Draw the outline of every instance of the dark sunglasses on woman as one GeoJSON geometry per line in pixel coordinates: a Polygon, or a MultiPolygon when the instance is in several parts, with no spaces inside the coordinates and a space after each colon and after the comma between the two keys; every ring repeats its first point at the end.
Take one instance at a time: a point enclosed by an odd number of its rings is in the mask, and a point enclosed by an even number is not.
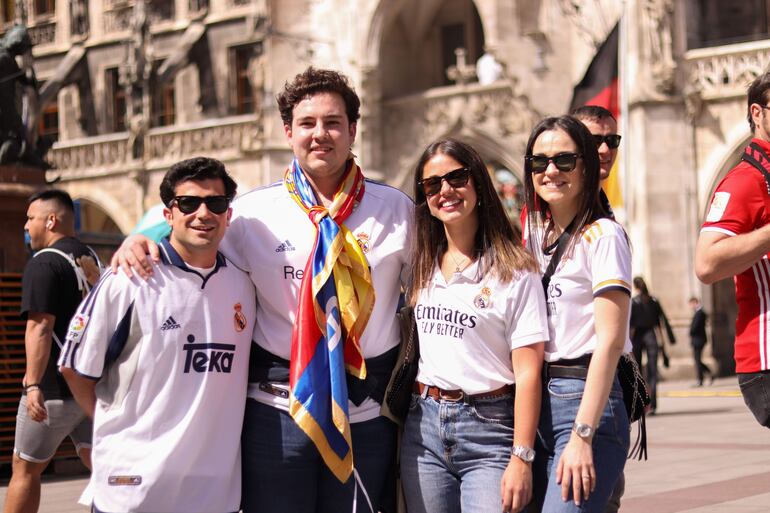
{"type": "Polygon", "coordinates": [[[470,169],[466,167],[450,171],[442,176],[434,176],[419,180],[418,183],[423,189],[425,196],[429,197],[438,193],[441,189],[442,181],[446,181],[451,188],[459,188],[464,186],[468,183],[470,176],[470,169]]]}
{"type": "Polygon", "coordinates": [[[209,196],[205,197],[193,196],[177,196],[173,198],[170,206],[176,204],[177,208],[184,214],[188,215],[197,211],[202,203],[205,203],[208,210],[214,214],[222,214],[227,211],[229,204],[229,199],[225,196],[209,196]]]}
{"type": "Polygon", "coordinates": [[[551,157],[540,155],[525,155],[525,161],[529,171],[536,174],[545,172],[548,167],[549,163],[553,162],[557,169],[562,172],[569,172],[574,170],[580,155],[576,153],[564,153],[551,157]]]}
{"type": "Polygon", "coordinates": [[[592,135],[595,141],[598,149],[602,144],[602,143],[606,143],[609,149],[617,149],[619,146],[622,137],[618,134],[609,134],[607,135],[592,135]]]}

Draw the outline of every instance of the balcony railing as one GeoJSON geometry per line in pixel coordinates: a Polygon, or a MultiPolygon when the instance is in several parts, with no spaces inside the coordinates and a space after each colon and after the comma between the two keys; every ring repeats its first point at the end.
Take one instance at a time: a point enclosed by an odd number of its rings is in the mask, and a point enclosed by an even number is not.
{"type": "Polygon", "coordinates": [[[134,159],[129,147],[130,136],[127,132],[56,142],[48,155],[48,159],[60,172],[78,174],[82,172],[118,172],[141,167],[143,162],[149,167],[161,167],[183,159],[202,154],[222,158],[237,158],[247,152],[257,149],[261,143],[262,138],[261,125],[253,114],[224,118],[186,125],[150,129],[144,139],[144,154],[142,159],[134,159]]]}
{"type": "Polygon", "coordinates": [[[770,64],[770,40],[763,40],[754,42],[734,44],[688,51],[685,55],[688,78],[688,89],[699,92],[703,99],[707,100],[711,99],[728,98],[745,95],[748,84],[767,69],[770,64]]]}

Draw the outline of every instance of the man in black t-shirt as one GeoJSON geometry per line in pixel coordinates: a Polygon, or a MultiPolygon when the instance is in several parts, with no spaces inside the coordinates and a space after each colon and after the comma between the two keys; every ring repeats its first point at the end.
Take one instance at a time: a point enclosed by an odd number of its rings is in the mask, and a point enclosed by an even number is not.
{"type": "Polygon", "coordinates": [[[6,496],[5,513],[37,511],[40,497],[40,476],[66,435],[71,437],[82,460],[90,469],[91,422],[77,404],[63,378],[58,374],[56,365],[70,320],[87,290],[87,283],[78,264],[81,257],[93,255],[88,247],[75,238],[73,201],[65,191],[47,190],[32,196],[29,201],[25,229],[29,236],[31,247],[36,254],[27,264],[23,273],[21,317],[26,320],[25,342],[26,354],[26,372],[23,384],[24,390],[18,410],[11,478],[6,496]]]}

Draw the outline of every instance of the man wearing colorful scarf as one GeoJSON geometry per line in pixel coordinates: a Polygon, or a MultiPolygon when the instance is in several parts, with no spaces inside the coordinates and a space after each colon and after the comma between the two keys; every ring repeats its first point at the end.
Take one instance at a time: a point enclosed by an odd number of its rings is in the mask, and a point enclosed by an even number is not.
{"type": "MultiPolygon", "coordinates": [[[[407,265],[412,202],[406,195],[393,188],[365,179],[351,152],[361,102],[343,75],[333,71],[309,68],[287,84],[277,99],[285,133],[294,154],[282,181],[244,194],[233,202],[233,218],[220,250],[237,266],[248,271],[257,291],[257,321],[253,336],[249,390],[243,432],[243,509],[245,513],[378,511],[395,453],[397,427],[378,412],[397,354],[399,331],[395,315],[407,265]]],[[[125,269],[131,265],[143,276],[152,268],[141,256],[147,250],[154,256],[155,247],[134,235],[119,252],[118,258],[125,269]]]]}

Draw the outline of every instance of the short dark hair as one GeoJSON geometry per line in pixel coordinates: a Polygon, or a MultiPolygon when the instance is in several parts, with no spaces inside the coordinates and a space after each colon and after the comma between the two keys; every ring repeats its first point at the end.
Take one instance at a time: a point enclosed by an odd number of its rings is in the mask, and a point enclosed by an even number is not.
{"type": "Polygon", "coordinates": [[[303,72],[295,76],[292,82],[285,84],[284,89],[276,98],[282,120],[285,125],[291,125],[293,120],[293,108],[304,99],[318,93],[336,93],[341,96],[345,104],[348,122],[352,123],[358,120],[360,116],[360,100],[345,75],[334,70],[318,69],[310,66],[303,72]]]}
{"type": "Polygon", "coordinates": [[[192,180],[221,179],[225,189],[225,196],[230,200],[234,199],[237,189],[237,184],[228,174],[223,163],[216,159],[205,157],[196,157],[175,163],[165,175],[160,185],[160,196],[164,205],[169,206],[175,196],[175,188],[180,183],[192,180]]]}
{"type": "Polygon", "coordinates": [[[581,120],[596,120],[596,121],[608,118],[612,119],[613,121],[617,121],[612,112],[604,107],[596,105],[585,105],[574,109],[571,113],[571,116],[581,120]]]}
{"type": "Polygon", "coordinates": [[[52,201],[56,202],[58,206],[74,214],[74,203],[70,195],[65,191],[58,189],[47,189],[35,193],[28,198],[28,205],[38,200],[45,201],[52,201]]]}
{"type": "Polygon", "coordinates": [[[754,131],[756,127],[751,114],[751,105],[755,103],[762,106],[765,106],[770,98],[768,98],[768,90],[770,90],[770,72],[766,72],[757,77],[750,85],[747,92],[747,119],[751,130],[754,131]]]}

